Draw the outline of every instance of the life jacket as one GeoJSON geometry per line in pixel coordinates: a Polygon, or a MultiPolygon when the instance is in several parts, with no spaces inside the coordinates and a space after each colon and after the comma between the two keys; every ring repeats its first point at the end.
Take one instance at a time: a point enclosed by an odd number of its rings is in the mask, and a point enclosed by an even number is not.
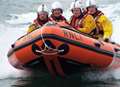
{"type": "Polygon", "coordinates": [[[84,15],[80,15],[79,17],[75,17],[74,14],[70,19],[70,25],[75,28],[78,29],[79,28],[83,28],[82,21],[83,23],[83,21],[87,15],[88,14],[84,15]]]}
{"type": "MultiPolygon", "coordinates": [[[[97,9],[95,10],[97,10],[96,13],[92,15],[94,19],[96,24],[96,28],[92,31],[91,30],[91,34],[95,36],[95,38],[97,38],[99,37],[100,36],[98,35],[103,36],[104,32],[102,27],[99,26],[99,24],[98,20],[101,15],[104,15],[104,13],[103,13],[97,9]],[[96,37],[96,36],[97,36],[97,37],[96,37]]],[[[87,11],[84,11],[83,14],[86,15],[87,13],[87,11]]]]}
{"type": "Polygon", "coordinates": [[[95,31],[94,32],[96,25],[94,19],[91,15],[87,14],[83,15],[82,15],[76,18],[77,17],[72,16],[71,18],[70,25],[76,29],[91,36],[93,36],[95,31]]]}
{"type": "Polygon", "coordinates": [[[42,26],[49,21],[51,20],[49,19],[48,17],[46,21],[45,19],[44,21],[39,19],[39,18],[35,19],[33,22],[36,26],[41,27],[42,26]]]}
{"type": "Polygon", "coordinates": [[[29,27],[27,33],[29,33],[35,30],[40,28],[41,27],[46,23],[51,20],[48,18],[46,18],[48,19],[43,21],[38,18],[37,17],[29,27]]]}
{"type": "Polygon", "coordinates": [[[91,16],[93,16],[96,23],[96,27],[97,31],[96,29],[97,33],[98,34],[104,35],[103,34],[104,32],[102,27],[99,26],[99,24],[98,20],[101,15],[103,15],[105,14],[100,11],[98,9],[96,13],[91,16]]]}
{"type": "Polygon", "coordinates": [[[59,22],[66,21],[66,18],[63,16],[62,15],[58,17],[56,17],[53,15],[50,16],[50,21],[59,22]]]}
{"type": "Polygon", "coordinates": [[[92,15],[96,21],[101,15],[104,15],[104,13],[98,10],[97,10],[95,14],[92,15]]]}

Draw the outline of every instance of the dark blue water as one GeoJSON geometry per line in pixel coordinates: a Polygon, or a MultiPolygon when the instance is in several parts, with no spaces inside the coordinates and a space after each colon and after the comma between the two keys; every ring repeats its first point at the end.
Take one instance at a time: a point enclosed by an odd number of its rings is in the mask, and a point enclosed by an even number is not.
{"type": "MultiPolygon", "coordinates": [[[[32,75],[28,77],[20,78],[10,78],[2,80],[0,80],[0,83],[1,87],[120,87],[120,82],[119,80],[111,79],[112,78],[106,79],[102,79],[100,80],[99,78],[95,80],[95,78],[94,80],[87,78],[89,77],[85,78],[87,77],[79,74],[78,74],[71,76],[67,76],[69,77],[63,78],[59,77],[53,78],[48,74],[44,74],[46,73],[39,75],[40,74],[36,75],[32,75]],[[1,83],[2,81],[2,85],[1,83]]],[[[93,79],[94,77],[95,77],[94,75],[93,79]]]]}

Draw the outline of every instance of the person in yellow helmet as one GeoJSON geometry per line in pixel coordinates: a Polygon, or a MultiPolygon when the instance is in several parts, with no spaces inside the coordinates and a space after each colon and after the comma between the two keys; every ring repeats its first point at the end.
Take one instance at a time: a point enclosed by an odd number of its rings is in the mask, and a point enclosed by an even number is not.
{"type": "Polygon", "coordinates": [[[94,19],[91,15],[88,14],[84,15],[83,14],[81,9],[82,5],[79,1],[75,1],[77,2],[72,2],[71,5],[70,10],[72,11],[73,15],[71,17],[70,22],[69,22],[71,26],[80,31],[84,33],[88,34],[92,36],[93,32],[96,27],[96,25],[94,19]]]}
{"type": "Polygon", "coordinates": [[[49,21],[50,20],[48,16],[48,12],[46,11],[48,11],[46,6],[43,4],[39,6],[38,9],[37,13],[37,17],[29,27],[27,33],[29,33],[39,28],[49,21]]]}
{"type": "Polygon", "coordinates": [[[104,13],[99,10],[98,9],[96,5],[96,4],[95,0],[88,0],[88,2],[86,8],[86,12],[84,13],[89,14],[93,16],[96,23],[96,27],[97,31],[96,34],[96,38],[103,40],[107,42],[108,42],[112,34],[112,24],[110,20],[104,15],[104,13]]]}

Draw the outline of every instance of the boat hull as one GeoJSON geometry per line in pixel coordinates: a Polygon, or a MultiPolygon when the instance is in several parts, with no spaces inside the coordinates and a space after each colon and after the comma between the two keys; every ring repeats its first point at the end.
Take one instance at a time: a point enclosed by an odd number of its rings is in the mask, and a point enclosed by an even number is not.
{"type": "Polygon", "coordinates": [[[17,40],[12,46],[12,47],[8,53],[9,60],[12,65],[17,68],[22,69],[26,69],[30,68],[35,69],[39,69],[41,70],[44,69],[45,71],[47,70],[54,74],[53,72],[56,71],[60,74],[62,75],[65,73],[70,73],[70,70],[66,69],[70,67],[71,67],[72,71],[74,71],[78,72],[81,68],[81,66],[82,66],[100,69],[105,69],[109,68],[113,69],[120,66],[120,63],[117,61],[120,61],[120,55],[119,51],[120,47],[115,44],[108,43],[104,42],[101,42],[97,40],[80,33],[72,28],[68,27],[68,24],[66,27],[66,24],[63,26],[52,24],[54,25],[47,24],[49,25],[44,26],[40,29],[36,30],[29,34],[25,35],[17,40]],[[44,66],[44,68],[42,67],[41,66],[44,66]],[[40,68],[40,67],[43,68],[41,69],[40,68]],[[52,68],[54,67],[55,69],[52,68]]]}

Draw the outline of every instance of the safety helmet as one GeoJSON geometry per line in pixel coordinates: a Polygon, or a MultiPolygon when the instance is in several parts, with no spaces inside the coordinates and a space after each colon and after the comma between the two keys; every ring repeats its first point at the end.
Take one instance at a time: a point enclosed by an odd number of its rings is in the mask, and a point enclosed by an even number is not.
{"type": "Polygon", "coordinates": [[[84,7],[83,5],[84,5],[82,1],[83,0],[80,1],[72,2],[70,6],[70,10],[71,10],[75,8],[80,8],[80,9],[84,7]]]}
{"type": "Polygon", "coordinates": [[[38,13],[43,12],[48,12],[48,9],[46,5],[43,4],[39,6],[37,10],[38,13]]]}
{"type": "Polygon", "coordinates": [[[53,3],[51,7],[51,9],[63,9],[61,3],[57,1],[53,3]]]}
{"type": "Polygon", "coordinates": [[[93,6],[97,7],[96,6],[96,1],[94,0],[86,0],[86,7],[93,6]]]}

